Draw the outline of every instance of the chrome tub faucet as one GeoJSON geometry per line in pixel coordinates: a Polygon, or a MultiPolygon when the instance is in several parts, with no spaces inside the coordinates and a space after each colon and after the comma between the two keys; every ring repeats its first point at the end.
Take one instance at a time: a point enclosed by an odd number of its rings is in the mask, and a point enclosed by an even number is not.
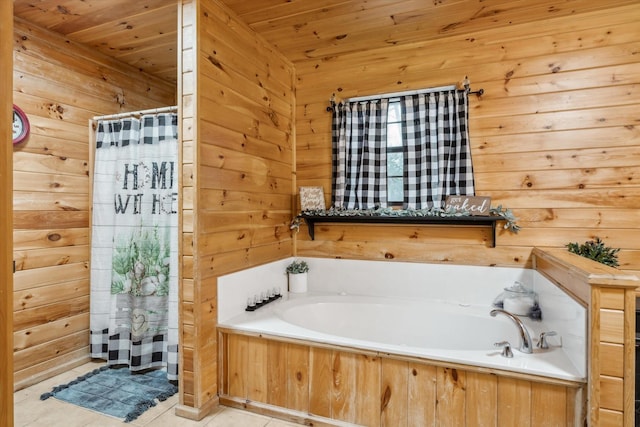
{"type": "Polygon", "coordinates": [[[533,351],[533,345],[532,340],[528,331],[523,322],[518,317],[507,311],[503,309],[493,309],[490,313],[491,316],[494,317],[499,313],[504,315],[511,319],[516,325],[519,331],[520,339],[520,345],[518,350],[524,353],[531,354],[533,351]]]}

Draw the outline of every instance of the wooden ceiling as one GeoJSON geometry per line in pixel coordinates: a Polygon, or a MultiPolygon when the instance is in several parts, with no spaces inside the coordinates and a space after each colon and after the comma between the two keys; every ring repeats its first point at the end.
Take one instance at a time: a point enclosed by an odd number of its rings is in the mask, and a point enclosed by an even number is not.
{"type": "MultiPolygon", "coordinates": [[[[221,0],[235,13],[293,62],[325,58],[372,48],[385,47],[459,34],[466,34],[487,28],[506,27],[523,22],[529,22],[632,3],[639,0],[609,0],[605,2],[589,0],[325,0],[221,0]]],[[[20,18],[59,33],[72,40],[89,46],[165,80],[176,82],[177,42],[177,0],[14,0],[14,14],[20,18]]]]}
{"type": "Polygon", "coordinates": [[[173,82],[177,81],[177,0],[14,0],[14,16],[61,34],[73,41],[87,45],[105,54],[165,80],[173,82]]]}

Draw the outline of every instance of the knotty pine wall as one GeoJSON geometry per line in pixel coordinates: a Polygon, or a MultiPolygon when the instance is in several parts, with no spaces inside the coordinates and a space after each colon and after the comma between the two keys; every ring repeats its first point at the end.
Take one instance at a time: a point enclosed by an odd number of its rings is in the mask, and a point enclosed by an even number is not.
{"type": "Polygon", "coordinates": [[[53,33],[17,19],[14,24],[14,59],[13,88],[14,102],[26,112],[32,125],[29,140],[13,148],[13,247],[16,266],[13,295],[15,389],[21,388],[89,359],[89,170],[89,120],[95,116],[172,105],[176,104],[176,87],[75,44],[53,33]]]}
{"type": "Polygon", "coordinates": [[[362,50],[346,55],[334,54],[329,47],[322,58],[296,62],[297,185],[322,185],[329,204],[331,183],[331,114],[325,110],[333,93],[338,99],[459,83],[467,75],[473,90],[485,89],[483,97],[470,97],[470,131],[477,195],[490,196],[494,206],[501,204],[513,210],[523,229],[517,235],[501,230],[497,235],[497,248],[490,248],[486,229],[400,226],[316,225],[315,240],[311,242],[304,226],[297,236],[297,255],[314,256],[530,267],[531,247],[561,247],[570,242],[583,242],[599,235],[609,246],[623,248],[619,255],[622,269],[640,274],[640,127],[640,61],[639,2],[625,6],[583,14],[577,9],[573,15],[476,32],[473,22],[461,22],[450,37],[444,32],[440,39],[371,50],[363,43],[362,50]]]}
{"type": "Polygon", "coordinates": [[[292,240],[288,225],[292,215],[291,207],[294,109],[294,73],[292,64],[240,21],[226,7],[215,0],[183,0],[181,14],[183,28],[181,76],[182,148],[182,205],[181,214],[182,252],[181,314],[180,405],[176,411],[182,416],[199,419],[217,402],[218,367],[217,362],[217,276],[291,256],[292,240]]]}

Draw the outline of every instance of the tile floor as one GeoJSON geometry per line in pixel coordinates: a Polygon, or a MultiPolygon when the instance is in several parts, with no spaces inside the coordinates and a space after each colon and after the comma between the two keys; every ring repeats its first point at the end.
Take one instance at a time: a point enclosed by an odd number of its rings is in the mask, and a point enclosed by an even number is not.
{"type": "Polygon", "coordinates": [[[199,422],[193,421],[174,415],[174,407],[178,401],[178,394],[148,410],[137,419],[127,424],[118,419],[104,415],[52,398],[42,401],[39,398],[42,393],[49,392],[54,386],[68,382],[100,366],[100,363],[91,362],[30,387],[14,393],[14,427],[122,427],[126,426],[179,427],[295,427],[299,425],[223,406],[199,422]]]}

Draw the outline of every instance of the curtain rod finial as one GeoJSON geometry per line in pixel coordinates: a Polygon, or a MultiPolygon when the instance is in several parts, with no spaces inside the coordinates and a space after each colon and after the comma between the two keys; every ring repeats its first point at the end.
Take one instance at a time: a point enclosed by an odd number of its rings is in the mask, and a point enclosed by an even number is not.
{"type": "Polygon", "coordinates": [[[476,94],[477,96],[481,96],[484,94],[484,90],[482,89],[480,89],[476,91],[471,91],[470,84],[470,82],[467,75],[464,79],[463,81],[463,85],[468,94],[476,94]]]}
{"type": "Polygon", "coordinates": [[[335,106],[335,94],[334,92],[330,98],[330,106],[326,107],[326,111],[329,112],[333,111],[333,107],[335,106]]]}

